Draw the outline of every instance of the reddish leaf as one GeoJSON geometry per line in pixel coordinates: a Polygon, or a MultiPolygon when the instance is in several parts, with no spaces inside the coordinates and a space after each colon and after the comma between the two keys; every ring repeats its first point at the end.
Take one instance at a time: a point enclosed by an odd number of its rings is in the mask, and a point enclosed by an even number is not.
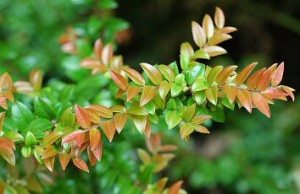
{"type": "Polygon", "coordinates": [[[284,62],[282,62],[277,68],[274,72],[274,74],[273,74],[271,82],[273,86],[277,86],[281,83],[283,75],[284,69],[284,62]]]}
{"type": "Polygon", "coordinates": [[[89,127],[90,127],[91,123],[91,121],[86,111],[87,110],[83,110],[85,109],[81,107],[77,104],[75,106],[76,118],[78,123],[81,127],[85,129],[89,127]]]}
{"type": "Polygon", "coordinates": [[[131,68],[127,67],[122,67],[122,70],[127,74],[129,78],[137,84],[140,85],[144,86],[145,84],[145,80],[143,76],[137,71],[131,68]]]}
{"type": "Polygon", "coordinates": [[[113,56],[113,46],[111,44],[107,44],[102,50],[101,56],[102,62],[106,65],[108,65],[110,61],[113,56]]]}
{"type": "Polygon", "coordinates": [[[100,161],[102,157],[103,145],[103,144],[101,140],[94,149],[95,150],[92,150],[93,155],[95,156],[98,161],[100,161]]]}
{"type": "Polygon", "coordinates": [[[266,69],[267,68],[263,68],[257,71],[252,75],[249,77],[246,83],[246,85],[247,85],[249,89],[255,89],[257,85],[257,83],[259,79],[262,74],[266,69]]]}
{"type": "Polygon", "coordinates": [[[255,62],[247,66],[239,73],[238,74],[235,80],[235,82],[238,86],[239,85],[245,82],[248,77],[253,70],[256,66],[259,63],[255,62]]]}
{"type": "Polygon", "coordinates": [[[54,157],[58,154],[58,152],[55,148],[54,146],[50,145],[48,145],[44,151],[42,158],[43,160],[46,159],[54,157]]]}
{"type": "Polygon", "coordinates": [[[128,81],[120,74],[112,70],[110,70],[110,73],[113,80],[116,84],[121,90],[126,91],[126,90],[128,86],[128,81]]]}
{"type": "Polygon", "coordinates": [[[156,96],[156,87],[152,86],[148,86],[144,87],[144,88],[142,92],[140,102],[140,106],[144,106],[145,105],[150,101],[156,96]]]}
{"type": "Polygon", "coordinates": [[[122,133],[121,132],[124,126],[125,125],[128,118],[128,114],[116,113],[114,116],[114,122],[116,129],[118,133],[122,133]]]}
{"type": "Polygon", "coordinates": [[[116,131],[116,128],[114,123],[113,120],[109,119],[111,120],[109,120],[102,122],[101,127],[102,125],[105,134],[111,143],[111,141],[112,141],[116,131]]]}
{"type": "Polygon", "coordinates": [[[81,158],[73,158],[72,160],[75,166],[80,169],[89,173],[89,170],[87,165],[85,161],[81,158]]]}
{"type": "Polygon", "coordinates": [[[151,130],[151,125],[149,120],[147,120],[147,122],[144,133],[145,133],[145,134],[148,139],[151,135],[152,129],[151,130]]]}
{"type": "Polygon", "coordinates": [[[253,104],[255,105],[257,109],[258,109],[269,118],[270,118],[270,111],[268,103],[268,100],[259,93],[257,92],[253,92],[255,93],[252,93],[253,104]]]}
{"type": "Polygon", "coordinates": [[[93,153],[88,146],[87,151],[88,156],[91,166],[94,167],[96,165],[97,161],[97,159],[93,153]]]}
{"type": "Polygon", "coordinates": [[[69,134],[62,139],[62,144],[67,143],[76,142],[78,146],[81,146],[84,140],[85,135],[83,131],[81,130],[76,130],[78,131],[74,131],[69,134]]]}
{"type": "Polygon", "coordinates": [[[264,91],[262,92],[263,96],[264,96],[270,99],[278,99],[286,101],[288,99],[286,98],[287,94],[286,93],[276,88],[268,87],[270,88],[268,88],[264,91]]]}
{"type": "Polygon", "coordinates": [[[179,181],[175,183],[170,187],[168,194],[179,194],[179,192],[183,183],[183,181],[179,181]]]}
{"type": "Polygon", "coordinates": [[[207,43],[212,46],[217,45],[225,41],[232,39],[232,36],[224,33],[219,33],[217,34],[216,34],[208,40],[210,41],[207,43]]]}
{"type": "Polygon", "coordinates": [[[241,103],[243,107],[245,107],[247,111],[251,113],[252,111],[252,102],[251,95],[249,91],[245,89],[239,89],[237,92],[237,97],[240,102],[241,103]]]}
{"type": "Polygon", "coordinates": [[[102,136],[100,130],[99,130],[96,128],[92,128],[91,130],[90,128],[89,135],[90,145],[92,152],[95,149],[101,140],[102,136]]]}
{"type": "Polygon", "coordinates": [[[103,43],[102,43],[101,39],[97,39],[95,42],[94,47],[94,53],[97,59],[100,60],[101,58],[102,51],[103,47],[103,43]]]}
{"type": "Polygon", "coordinates": [[[270,84],[272,75],[272,69],[268,69],[264,72],[263,72],[259,79],[258,79],[256,88],[258,91],[262,91],[266,89],[270,84]]]}
{"type": "Polygon", "coordinates": [[[162,80],[162,76],[160,72],[157,69],[157,68],[147,63],[140,63],[140,65],[147,75],[153,84],[158,85],[159,85],[162,80]]]}
{"type": "Polygon", "coordinates": [[[217,76],[215,80],[217,84],[221,86],[222,85],[225,83],[228,78],[233,72],[237,67],[238,66],[229,66],[225,68],[217,75],[217,76]]]}
{"type": "Polygon", "coordinates": [[[59,159],[61,165],[63,169],[64,171],[69,163],[70,159],[70,154],[65,153],[61,153],[63,154],[60,154],[59,159]]]}

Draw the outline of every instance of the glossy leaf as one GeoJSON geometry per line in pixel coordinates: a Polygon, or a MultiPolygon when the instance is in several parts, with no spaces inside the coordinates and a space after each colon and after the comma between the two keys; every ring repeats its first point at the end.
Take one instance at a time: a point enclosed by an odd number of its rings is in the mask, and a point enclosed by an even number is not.
{"type": "Polygon", "coordinates": [[[64,171],[69,163],[70,159],[71,159],[70,154],[64,153],[63,153],[59,155],[59,160],[61,165],[63,169],[64,171]]]}
{"type": "Polygon", "coordinates": [[[125,78],[125,77],[118,73],[112,70],[110,70],[110,73],[111,77],[116,84],[121,90],[126,91],[126,90],[128,86],[128,82],[125,78]]]}
{"type": "Polygon", "coordinates": [[[256,107],[258,109],[269,118],[270,118],[271,114],[270,116],[270,109],[268,104],[268,100],[259,93],[257,92],[255,92],[251,94],[252,96],[253,103],[256,107]]]}
{"type": "Polygon", "coordinates": [[[236,76],[235,82],[238,86],[239,85],[245,82],[248,77],[253,70],[257,65],[258,63],[256,62],[254,63],[252,63],[244,68],[239,74],[238,72],[237,78],[236,76]]]}
{"type": "Polygon", "coordinates": [[[237,97],[239,101],[242,105],[242,106],[246,108],[247,111],[251,113],[252,111],[252,100],[251,95],[249,91],[245,89],[241,89],[237,91],[237,97]]]}
{"type": "Polygon", "coordinates": [[[72,160],[75,166],[80,169],[84,171],[89,173],[89,170],[85,161],[81,158],[73,158],[72,160]]]}
{"type": "Polygon", "coordinates": [[[210,15],[206,14],[203,19],[202,26],[207,38],[209,39],[213,36],[214,32],[214,26],[213,21],[210,15]]]}
{"type": "Polygon", "coordinates": [[[272,82],[272,86],[277,86],[281,83],[283,75],[284,69],[284,62],[282,62],[277,68],[274,73],[272,77],[271,84],[272,82]]]}
{"type": "Polygon", "coordinates": [[[227,52],[225,49],[219,46],[207,46],[209,47],[205,47],[204,50],[210,57],[220,56],[218,55],[226,54],[227,52]]]}
{"type": "Polygon", "coordinates": [[[223,12],[222,9],[221,9],[218,7],[216,7],[214,20],[217,27],[217,28],[221,28],[220,29],[224,27],[225,23],[225,17],[223,12]]]}
{"type": "Polygon", "coordinates": [[[122,67],[122,70],[127,74],[129,78],[137,84],[140,85],[144,86],[145,84],[145,80],[143,76],[137,71],[131,68],[127,67],[122,67]]]}
{"type": "Polygon", "coordinates": [[[124,113],[125,114],[119,113],[118,113],[114,115],[114,122],[116,129],[118,133],[121,133],[122,129],[123,129],[126,123],[128,118],[128,114],[124,113]]]}
{"type": "Polygon", "coordinates": [[[179,124],[182,119],[180,115],[177,111],[167,111],[165,116],[165,120],[168,126],[168,129],[172,129],[173,128],[177,125],[179,124]]]}
{"type": "Polygon", "coordinates": [[[91,121],[88,115],[88,114],[85,109],[76,104],[75,106],[76,118],[78,123],[81,127],[85,129],[86,128],[90,127],[91,123],[91,121]]]}
{"type": "Polygon", "coordinates": [[[197,22],[193,21],[192,24],[192,29],[193,39],[197,46],[199,46],[201,49],[203,45],[204,46],[206,42],[206,38],[204,30],[202,28],[197,22]]]}
{"type": "Polygon", "coordinates": [[[207,98],[212,104],[216,105],[218,100],[218,90],[217,86],[215,86],[207,88],[205,93],[207,98]]]}
{"type": "Polygon", "coordinates": [[[111,120],[109,120],[102,122],[101,126],[102,126],[104,132],[110,142],[112,142],[113,139],[116,131],[116,128],[113,120],[109,119],[111,120]]]}
{"type": "Polygon", "coordinates": [[[148,86],[144,87],[144,88],[142,92],[140,102],[140,106],[144,106],[145,105],[150,101],[156,96],[156,87],[152,86],[148,86]]]}
{"type": "MultiPolygon", "coordinates": [[[[173,82],[175,78],[175,75],[172,69],[171,68],[171,67],[164,65],[158,65],[158,67],[157,67],[161,73],[169,82],[173,82]]],[[[182,52],[187,52],[187,54],[192,51],[184,51],[182,52]]]]}
{"type": "Polygon", "coordinates": [[[91,128],[89,132],[90,147],[92,151],[95,149],[101,140],[102,136],[100,130],[96,128],[91,128]]]}
{"type": "Polygon", "coordinates": [[[162,80],[162,76],[160,72],[156,69],[157,68],[147,63],[140,63],[140,65],[147,75],[153,84],[158,85],[159,85],[162,80]]]}

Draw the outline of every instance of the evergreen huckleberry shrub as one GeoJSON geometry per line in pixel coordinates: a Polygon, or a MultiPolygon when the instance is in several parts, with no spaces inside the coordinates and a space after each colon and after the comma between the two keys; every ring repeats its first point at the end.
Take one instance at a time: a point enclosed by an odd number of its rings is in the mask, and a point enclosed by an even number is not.
{"type": "Polygon", "coordinates": [[[211,67],[205,64],[205,60],[228,53],[219,44],[232,38],[230,34],[237,29],[226,25],[223,11],[217,7],[213,18],[209,15],[205,15],[201,25],[193,20],[192,25],[192,35],[196,47],[187,42],[181,43],[179,61],[175,61],[167,65],[163,64],[153,65],[144,62],[140,63],[142,73],[123,63],[123,56],[114,54],[114,45],[110,43],[104,44],[101,39],[97,39],[94,45],[93,53],[86,57],[79,56],[76,41],[82,37],[70,27],[60,40],[63,51],[73,57],[80,57],[79,67],[91,70],[86,80],[71,84],[53,80],[43,85],[43,73],[39,70],[34,70],[30,73],[28,81],[14,81],[8,71],[0,76],[0,155],[10,166],[15,166],[22,157],[31,159],[31,164],[37,166],[35,170],[39,177],[32,172],[23,180],[15,179],[1,180],[0,193],[14,189],[17,193],[44,192],[40,182],[45,182],[45,176],[41,176],[40,171],[45,167],[51,172],[58,170],[57,162],[62,169],[68,171],[68,166],[73,165],[83,171],[89,172],[89,166],[94,167],[106,153],[104,145],[117,143],[118,137],[126,130],[134,129],[139,133],[146,136],[146,142],[148,150],[138,149],[137,153],[142,163],[140,170],[142,175],[134,178],[133,186],[135,190],[126,190],[131,192],[158,193],[168,193],[173,194],[186,192],[181,188],[183,181],[179,181],[166,188],[167,178],[162,178],[151,183],[148,178],[149,174],[163,170],[174,156],[173,152],[177,146],[163,144],[159,133],[153,133],[153,126],[164,126],[171,130],[178,130],[182,139],[188,139],[193,132],[204,133],[210,133],[209,129],[205,126],[205,122],[211,119],[217,122],[222,122],[223,109],[227,108],[231,110],[244,107],[250,114],[255,107],[267,117],[271,116],[269,105],[274,104],[274,100],[287,100],[288,96],[294,101],[293,89],[281,84],[284,68],[284,63],[274,64],[267,68],[255,69],[257,63],[252,63],[240,70],[235,66],[217,66],[211,67]],[[101,101],[103,87],[111,98],[110,102],[101,101]],[[94,91],[95,96],[85,95],[88,90],[94,91]]]}

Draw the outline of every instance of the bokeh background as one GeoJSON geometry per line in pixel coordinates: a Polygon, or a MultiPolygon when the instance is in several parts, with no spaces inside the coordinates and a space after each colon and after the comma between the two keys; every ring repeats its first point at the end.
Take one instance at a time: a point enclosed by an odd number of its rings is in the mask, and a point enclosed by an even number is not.
{"type": "MultiPolygon", "coordinates": [[[[239,28],[233,35],[233,39],[223,44],[229,54],[207,62],[208,65],[232,65],[237,64],[242,67],[256,60],[262,66],[269,66],[276,62],[285,61],[285,71],[283,83],[296,89],[297,96],[300,86],[300,0],[294,0],[190,0],[120,0],[116,2],[112,0],[53,0],[49,1],[45,0],[0,0],[0,72],[9,71],[15,78],[26,79],[28,73],[35,68],[41,68],[45,73],[45,83],[54,77],[69,83],[78,82],[83,77],[87,76],[89,72],[79,70],[78,65],[67,61],[60,48],[58,39],[70,25],[83,37],[88,37],[86,41],[79,42],[80,55],[84,56],[90,52],[90,43],[100,36],[107,42],[114,42],[118,53],[124,55],[125,63],[137,68],[140,61],[155,64],[167,64],[178,59],[180,43],[186,41],[192,42],[191,27],[191,20],[201,21],[205,13],[213,14],[215,6],[221,7],[225,12],[227,25],[239,28]]],[[[176,157],[162,174],[168,176],[171,181],[184,179],[184,188],[190,193],[221,194],[225,193],[266,194],[289,194],[300,193],[300,103],[296,96],[295,102],[279,102],[271,107],[272,117],[270,120],[257,111],[250,115],[244,110],[229,111],[225,113],[226,123],[210,123],[211,135],[200,135],[194,134],[189,142],[180,142],[176,133],[167,137],[166,141],[179,145],[176,157]]],[[[113,175],[105,175],[105,165],[111,165],[107,158],[114,157],[109,155],[92,171],[91,175],[80,174],[73,169],[63,175],[57,175],[52,187],[45,190],[49,193],[110,193],[103,191],[99,191],[95,185],[102,184],[110,188],[114,186],[118,172],[118,165],[127,165],[128,174],[133,166],[122,150],[145,147],[141,137],[136,137],[136,143],[121,142],[117,147],[119,158],[111,168],[116,168],[113,175]]]]}

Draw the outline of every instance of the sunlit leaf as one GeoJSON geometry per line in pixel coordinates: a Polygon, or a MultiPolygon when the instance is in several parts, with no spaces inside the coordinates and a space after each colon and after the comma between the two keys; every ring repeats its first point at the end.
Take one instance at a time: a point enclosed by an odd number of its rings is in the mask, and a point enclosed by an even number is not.
{"type": "Polygon", "coordinates": [[[214,26],[213,21],[210,15],[206,14],[203,19],[202,23],[203,29],[205,33],[207,38],[209,39],[213,36],[214,32],[214,26]]]}
{"type": "Polygon", "coordinates": [[[116,128],[113,120],[111,119],[103,122],[102,122],[101,126],[102,126],[104,132],[110,142],[112,142],[113,139],[116,131],[116,128]]]}
{"type": "Polygon", "coordinates": [[[193,21],[192,24],[192,28],[193,40],[195,41],[196,45],[200,47],[200,48],[205,45],[206,41],[206,38],[204,30],[202,28],[197,22],[193,21]]]}
{"type": "Polygon", "coordinates": [[[81,158],[73,158],[72,160],[75,166],[84,171],[88,172],[89,174],[89,170],[85,161],[81,158]]]}
{"type": "Polygon", "coordinates": [[[143,76],[137,71],[131,68],[127,67],[122,67],[122,70],[127,74],[129,78],[137,84],[140,85],[144,86],[145,84],[145,80],[143,76]]]}
{"type": "Polygon", "coordinates": [[[144,106],[145,105],[150,101],[156,96],[156,88],[158,87],[151,86],[148,86],[144,87],[144,88],[142,92],[140,102],[140,106],[144,106]]]}
{"type": "Polygon", "coordinates": [[[113,80],[116,84],[121,90],[126,91],[126,90],[128,86],[128,82],[125,77],[124,77],[120,74],[112,70],[110,70],[110,74],[113,80]]]}
{"type": "Polygon", "coordinates": [[[225,24],[225,17],[223,12],[222,9],[221,9],[218,7],[216,7],[214,20],[217,27],[218,28],[223,28],[225,24]]]}
{"type": "Polygon", "coordinates": [[[165,116],[165,120],[168,126],[168,129],[172,129],[173,128],[177,125],[179,124],[182,119],[180,115],[177,111],[167,111],[165,116]]]}
{"type": "Polygon", "coordinates": [[[252,95],[253,104],[255,105],[257,109],[258,109],[264,114],[268,117],[270,118],[271,114],[270,116],[270,109],[268,104],[268,100],[259,93],[258,92],[254,92],[250,95],[252,95]]]}
{"type": "Polygon", "coordinates": [[[242,106],[246,108],[247,111],[251,113],[252,111],[252,100],[251,95],[249,91],[245,89],[239,89],[237,92],[237,97],[239,101],[242,105],[242,106]]]}
{"type": "Polygon", "coordinates": [[[273,86],[277,86],[281,83],[283,75],[284,69],[284,62],[282,62],[277,68],[274,73],[272,77],[272,78],[271,82],[273,86]]]}
{"type": "Polygon", "coordinates": [[[140,65],[147,75],[153,84],[158,85],[159,85],[162,80],[162,76],[160,72],[156,69],[157,68],[147,63],[140,63],[140,65]]]}

